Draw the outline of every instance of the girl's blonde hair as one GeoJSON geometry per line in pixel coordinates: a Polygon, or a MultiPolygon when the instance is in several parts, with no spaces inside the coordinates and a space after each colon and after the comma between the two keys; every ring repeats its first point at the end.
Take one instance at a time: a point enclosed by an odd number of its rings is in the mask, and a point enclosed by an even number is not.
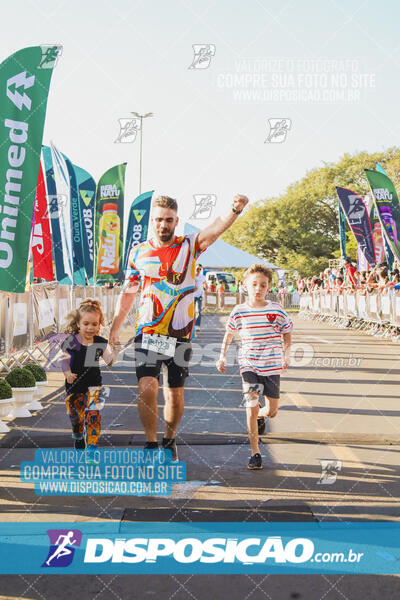
{"type": "Polygon", "coordinates": [[[99,313],[99,328],[105,325],[105,319],[102,310],[101,304],[97,299],[88,298],[81,302],[78,308],[70,312],[66,317],[66,322],[63,331],[66,333],[70,333],[74,334],[78,333],[79,329],[79,323],[84,313],[99,313]]]}

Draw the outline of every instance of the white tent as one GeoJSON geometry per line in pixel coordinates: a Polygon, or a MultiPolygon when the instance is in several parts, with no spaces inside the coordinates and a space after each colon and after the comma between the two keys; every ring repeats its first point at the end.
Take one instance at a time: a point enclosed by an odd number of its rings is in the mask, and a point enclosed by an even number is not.
{"type": "MultiPolygon", "coordinates": [[[[284,274],[284,269],[238,248],[219,239],[202,253],[200,260],[203,267],[207,269],[238,268],[246,268],[250,266],[254,263],[260,263],[277,272],[278,278],[281,279],[284,274]]],[[[186,222],[184,230],[185,235],[195,232],[199,232],[201,230],[186,222]]]]}

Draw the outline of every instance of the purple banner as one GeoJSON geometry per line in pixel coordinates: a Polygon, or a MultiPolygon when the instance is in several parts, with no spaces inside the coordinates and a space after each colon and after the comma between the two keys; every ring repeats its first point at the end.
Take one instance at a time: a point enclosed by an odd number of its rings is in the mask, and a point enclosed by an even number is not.
{"type": "Polygon", "coordinates": [[[376,263],[369,212],[364,202],[363,198],[347,188],[336,187],[337,194],[349,225],[356,239],[358,245],[370,266],[374,267],[376,263]]]}

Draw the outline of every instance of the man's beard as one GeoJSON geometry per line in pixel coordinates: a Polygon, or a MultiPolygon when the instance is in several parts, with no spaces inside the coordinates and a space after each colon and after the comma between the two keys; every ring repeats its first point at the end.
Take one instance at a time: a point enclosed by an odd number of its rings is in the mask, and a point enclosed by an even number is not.
{"type": "Polygon", "coordinates": [[[168,231],[161,233],[162,232],[157,233],[157,237],[158,237],[160,241],[165,242],[172,240],[174,236],[174,230],[168,230],[168,231]]]}

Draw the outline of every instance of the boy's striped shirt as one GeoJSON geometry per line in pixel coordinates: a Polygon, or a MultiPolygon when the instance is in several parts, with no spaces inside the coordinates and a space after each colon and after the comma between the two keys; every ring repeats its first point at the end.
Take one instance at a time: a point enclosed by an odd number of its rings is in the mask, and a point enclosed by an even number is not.
{"type": "Polygon", "coordinates": [[[272,301],[262,307],[252,308],[246,303],[237,305],[232,311],[227,322],[226,330],[231,333],[236,332],[240,335],[241,344],[238,355],[240,372],[252,371],[264,376],[277,374],[281,373],[283,360],[282,334],[291,332],[293,328],[293,323],[280,304],[272,301]]]}

